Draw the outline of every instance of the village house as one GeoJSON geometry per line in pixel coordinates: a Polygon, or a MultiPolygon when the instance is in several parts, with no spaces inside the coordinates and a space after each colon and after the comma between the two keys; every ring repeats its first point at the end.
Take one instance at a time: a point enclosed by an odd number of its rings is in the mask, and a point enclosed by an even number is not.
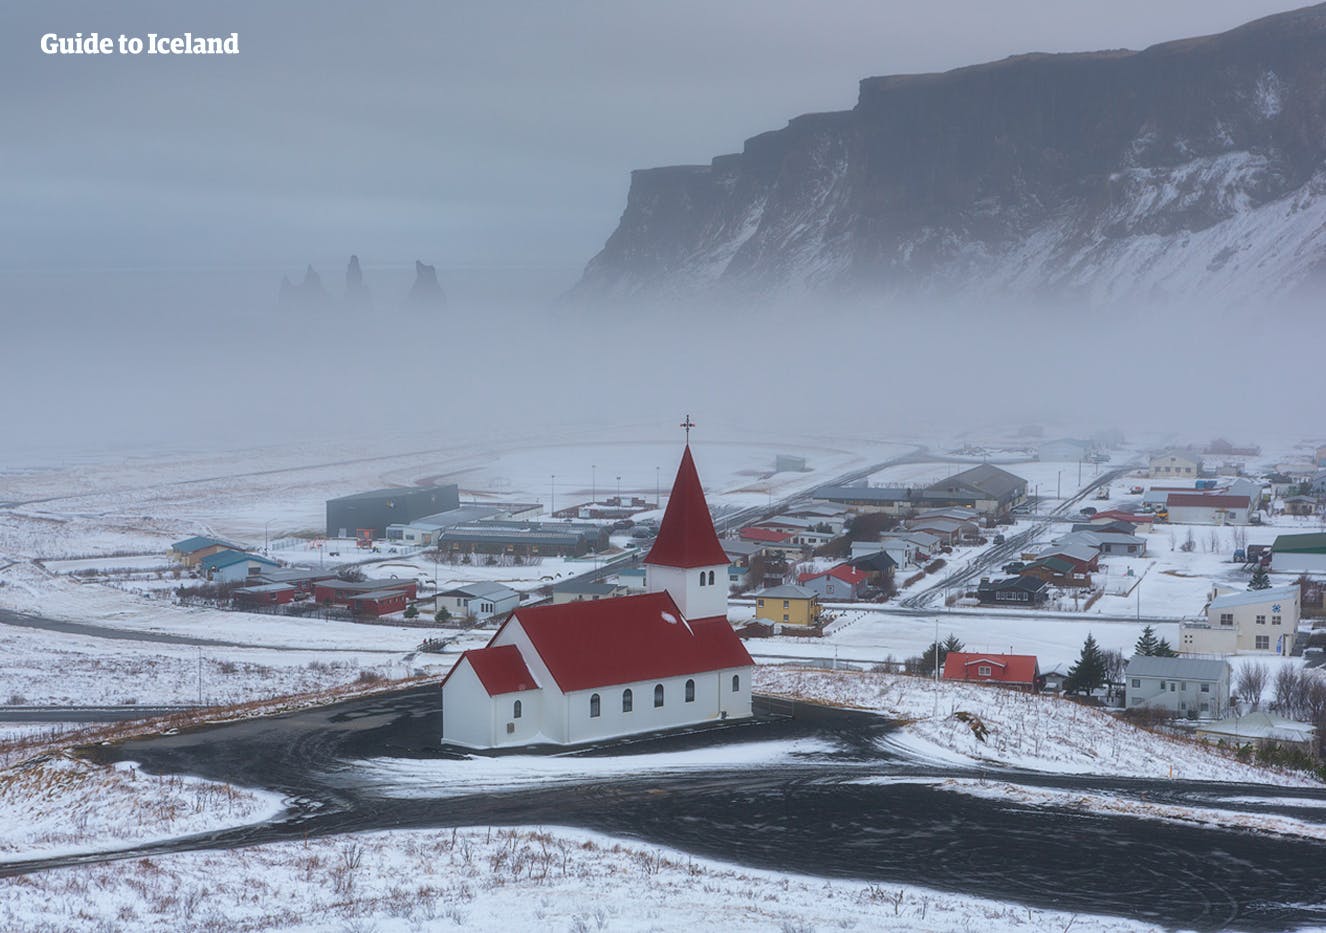
{"type": "Polygon", "coordinates": [[[1326,533],[1306,533],[1304,534],[1283,534],[1276,537],[1272,547],[1271,572],[1301,574],[1306,573],[1326,573],[1326,533]]]}
{"type": "Polygon", "coordinates": [[[1239,746],[1250,744],[1259,747],[1273,744],[1279,746],[1291,746],[1307,753],[1313,753],[1316,749],[1316,728],[1310,723],[1299,722],[1267,711],[1259,710],[1199,726],[1193,731],[1196,736],[1212,743],[1224,742],[1228,745],[1239,746]]]}
{"type": "Polygon", "coordinates": [[[815,591],[797,585],[785,584],[756,592],[756,618],[786,625],[805,627],[813,627],[818,621],[820,613],[819,596],[815,591]]]}
{"type": "Polygon", "coordinates": [[[256,579],[258,575],[267,570],[280,568],[279,562],[254,554],[232,550],[221,550],[201,559],[198,564],[199,570],[208,581],[216,583],[250,582],[256,579]]]}
{"type": "Polygon", "coordinates": [[[825,601],[853,601],[858,600],[869,579],[869,574],[845,563],[817,573],[802,573],[797,580],[798,585],[814,592],[825,601]]]}
{"type": "Polygon", "coordinates": [[[1136,655],[1128,662],[1125,675],[1125,705],[1130,709],[1143,707],[1164,710],[1178,717],[1209,719],[1222,719],[1229,709],[1231,674],[1229,663],[1223,660],[1181,657],[1177,658],[1136,655]]]}
{"type": "Polygon", "coordinates": [[[196,536],[174,543],[170,549],[170,557],[187,567],[197,567],[203,559],[223,551],[245,552],[245,548],[216,538],[200,536],[196,536]]]}
{"type": "Polygon", "coordinates": [[[1008,654],[990,654],[950,651],[945,657],[943,669],[943,680],[977,683],[1013,688],[1026,692],[1039,692],[1043,685],[1036,656],[1008,654]]]}
{"type": "Polygon", "coordinates": [[[1181,625],[1180,649],[1183,654],[1198,655],[1265,654],[1290,655],[1301,611],[1299,588],[1297,584],[1260,590],[1235,591],[1214,597],[1206,607],[1205,622],[1186,622],[1181,625]]]}
{"type": "Polygon", "coordinates": [[[993,580],[983,579],[979,582],[976,592],[976,597],[980,603],[987,605],[1025,607],[1036,607],[1044,604],[1048,594],[1048,586],[1045,580],[1034,577],[1019,576],[993,580]]]}
{"type": "Polygon", "coordinates": [[[436,601],[436,609],[446,608],[451,615],[459,618],[472,617],[478,620],[504,615],[517,607],[520,600],[520,593],[502,584],[493,582],[466,583],[438,593],[436,601]]]}
{"type": "Polygon", "coordinates": [[[751,659],[727,620],[727,557],[718,541],[688,444],[685,449],[657,537],[646,559],[648,594],[516,609],[507,617],[485,648],[466,651],[442,683],[442,741],[480,749],[542,742],[568,745],[751,715],[751,659]]]}
{"type": "Polygon", "coordinates": [[[385,590],[392,590],[404,592],[408,599],[416,599],[418,586],[415,581],[385,580],[344,581],[336,579],[316,583],[313,590],[313,599],[320,606],[349,606],[352,599],[358,596],[385,590]]]}
{"type": "Polygon", "coordinates": [[[241,587],[233,592],[233,602],[238,607],[250,609],[285,605],[293,602],[297,594],[295,585],[273,583],[241,587]]]}
{"type": "Polygon", "coordinates": [[[1225,495],[1201,493],[1180,493],[1170,492],[1166,501],[1170,522],[1176,524],[1249,525],[1258,502],[1249,495],[1225,495]]]}
{"type": "Polygon", "coordinates": [[[1037,449],[1037,459],[1043,462],[1055,462],[1074,463],[1086,461],[1094,449],[1093,443],[1089,441],[1064,438],[1042,442],[1037,449]]]}
{"type": "Polygon", "coordinates": [[[1180,477],[1196,479],[1201,473],[1203,464],[1200,457],[1191,450],[1177,448],[1160,452],[1151,456],[1149,463],[1149,477],[1171,479],[1180,477]]]}

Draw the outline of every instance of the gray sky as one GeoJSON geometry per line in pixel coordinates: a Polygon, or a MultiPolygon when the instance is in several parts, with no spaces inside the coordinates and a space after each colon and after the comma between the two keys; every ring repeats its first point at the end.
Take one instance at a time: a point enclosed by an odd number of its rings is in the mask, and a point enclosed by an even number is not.
{"type": "Polygon", "coordinates": [[[1138,47],[1172,38],[1221,31],[1258,16],[1303,5],[1282,0],[1132,0],[1053,2],[1046,0],[831,0],[801,4],[782,0],[617,2],[204,4],[99,2],[4,4],[0,27],[0,270],[251,264],[298,269],[308,261],[341,263],[354,250],[371,266],[424,258],[444,266],[532,266],[576,269],[602,245],[622,210],[631,168],[707,160],[802,112],[852,107],[859,78],[878,74],[938,70],[1023,52],[1138,47]],[[42,32],[241,34],[238,58],[60,57],[40,54],[42,32]]]}

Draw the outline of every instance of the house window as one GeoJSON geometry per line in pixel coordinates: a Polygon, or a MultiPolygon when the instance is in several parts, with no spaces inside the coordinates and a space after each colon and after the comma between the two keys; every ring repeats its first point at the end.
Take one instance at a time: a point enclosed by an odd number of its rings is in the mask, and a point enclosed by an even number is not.
{"type": "Polygon", "coordinates": [[[1232,626],[1234,623],[1233,613],[1220,613],[1220,624],[1223,626],[1232,626]]]}
{"type": "Polygon", "coordinates": [[[622,698],[622,712],[627,713],[632,712],[633,708],[633,694],[632,689],[628,688],[623,691],[622,698]]]}
{"type": "Polygon", "coordinates": [[[731,680],[731,688],[732,692],[738,692],[740,687],[740,679],[738,674],[733,674],[731,680]]]}
{"type": "Polygon", "coordinates": [[[991,676],[992,668],[987,665],[978,666],[978,676],[985,677],[991,676]]]}
{"type": "Polygon", "coordinates": [[[759,608],[763,608],[764,606],[764,600],[762,599],[757,599],[757,607],[759,608]]]}
{"type": "Polygon", "coordinates": [[[783,608],[786,609],[790,608],[790,604],[789,600],[784,599],[786,600],[783,600],[783,608]]]}
{"type": "Polygon", "coordinates": [[[595,693],[591,695],[589,702],[589,712],[590,718],[598,718],[601,713],[601,700],[599,694],[595,693]]]}
{"type": "Polygon", "coordinates": [[[1210,693],[1210,683],[1204,683],[1200,685],[1200,693],[1210,693]]]}
{"type": "Polygon", "coordinates": [[[522,701],[516,700],[513,704],[513,710],[512,719],[518,719],[522,717],[522,701]]]}
{"type": "Polygon", "coordinates": [[[1169,692],[1176,692],[1176,686],[1177,686],[1175,682],[1169,682],[1169,692]]]}
{"type": "Polygon", "coordinates": [[[1271,620],[1271,625],[1282,625],[1282,615],[1272,615],[1271,620]]]}
{"type": "Polygon", "coordinates": [[[787,623],[790,621],[789,616],[786,612],[785,614],[784,612],[782,622],[787,623]]]}
{"type": "Polygon", "coordinates": [[[1140,678],[1133,678],[1131,681],[1131,686],[1134,688],[1141,688],[1141,682],[1140,678]]]}
{"type": "Polygon", "coordinates": [[[1129,554],[1135,553],[1137,549],[1137,545],[1131,545],[1131,544],[1127,546],[1127,550],[1129,554]]]}
{"type": "Polygon", "coordinates": [[[1255,637],[1255,650],[1269,650],[1269,636],[1259,635],[1255,637]]]}
{"type": "Polygon", "coordinates": [[[685,684],[685,692],[684,696],[685,702],[694,702],[695,698],[695,681],[692,679],[688,679],[685,684]]]}
{"type": "Polygon", "coordinates": [[[1256,625],[1266,625],[1266,615],[1262,614],[1258,614],[1255,618],[1256,625]]]}
{"type": "Polygon", "coordinates": [[[664,704],[664,699],[665,693],[663,684],[657,684],[654,690],[654,708],[661,708],[664,704]]]}

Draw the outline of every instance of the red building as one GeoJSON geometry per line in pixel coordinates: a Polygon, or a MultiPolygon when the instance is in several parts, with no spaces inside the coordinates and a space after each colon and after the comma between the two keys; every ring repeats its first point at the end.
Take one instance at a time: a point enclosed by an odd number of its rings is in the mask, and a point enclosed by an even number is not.
{"type": "Polygon", "coordinates": [[[353,596],[347,602],[352,614],[356,616],[369,616],[376,617],[397,612],[403,612],[406,608],[409,597],[404,589],[391,589],[387,590],[378,590],[353,596]]]}
{"type": "Polygon", "coordinates": [[[255,586],[243,587],[234,591],[233,600],[236,605],[246,607],[253,607],[282,605],[290,603],[294,600],[297,591],[295,586],[283,584],[264,584],[255,586]]]}
{"type": "Polygon", "coordinates": [[[389,580],[373,580],[358,582],[343,581],[338,579],[317,583],[314,588],[314,601],[320,605],[349,605],[354,598],[371,592],[390,590],[404,592],[409,599],[417,598],[417,584],[413,581],[389,580]]]}
{"type": "Polygon", "coordinates": [[[963,652],[949,652],[945,659],[943,674],[945,680],[970,682],[1012,687],[1028,692],[1038,692],[1044,686],[1044,680],[1039,671],[1037,658],[1033,656],[1005,654],[983,654],[963,652]]]}

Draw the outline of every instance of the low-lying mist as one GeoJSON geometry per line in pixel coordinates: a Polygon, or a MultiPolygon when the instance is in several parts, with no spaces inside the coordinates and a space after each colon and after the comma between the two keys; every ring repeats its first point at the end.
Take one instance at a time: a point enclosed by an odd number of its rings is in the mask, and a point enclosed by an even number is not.
{"type": "MultiPolygon", "coordinates": [[[[449,303],[431,310],[403,306],[413,271],[404,266],[365,270],[376,307],[359,313],[335,303],[319,308],[278,306],[279,270],[8,274],[7,293],[15,299],[4,319],[4,466],[68,455],[170,448],[245,448],[272,443],[409,434],[436,437],[439,444],[591,430],[610,437],[615,425],[672,425],[686,410],[712,424],[777,436],[834,433],[879,438],[901,433],[943,434],[982,425],[1041,421],[1203,438],[1219,432],[1246,436],[1311,432],[1326,381],[1314,354],[1323,326],[1310,309],[1248,309],[1215,317],[1199,303],[1103,310],[1061,302],[923,300],[834,306],[808,299],[778,304],[606,304],[583,310],[554,302],[575,273],[439,270],[449,303]]],[[[339,295],[339,271],[322,270],[330,292],[339,295]]]]}

